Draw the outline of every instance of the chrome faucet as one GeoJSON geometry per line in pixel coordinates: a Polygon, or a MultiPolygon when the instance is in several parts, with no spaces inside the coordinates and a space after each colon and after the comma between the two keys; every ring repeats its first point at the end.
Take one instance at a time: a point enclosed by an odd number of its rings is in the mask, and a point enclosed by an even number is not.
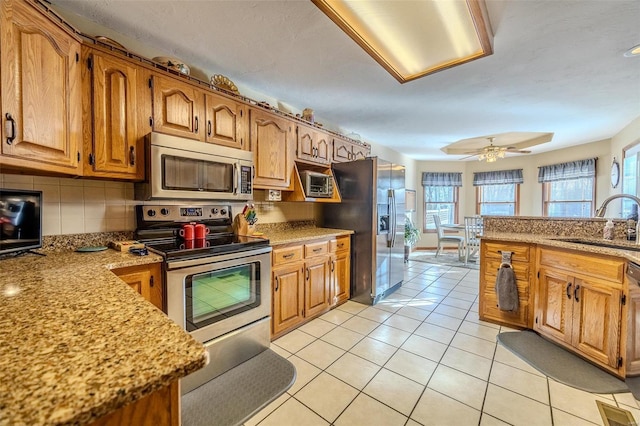
{"type": "MultiPolygon", "coordinates": [[[[606,208],[609,203],[613,200],[619,198],[627,198],[632,200],[636,202],[636,203],[640,208],[640,198],[633,195],[627,194],[615,194],[615,195],[608,197],[603,203],[600,208],[596,209],[595,217],[603,218],[606,212],[606,208]]],[[[635,237],[636,235],[636,245],[640,245],[640,220],[637,219],[635,237]]]]}

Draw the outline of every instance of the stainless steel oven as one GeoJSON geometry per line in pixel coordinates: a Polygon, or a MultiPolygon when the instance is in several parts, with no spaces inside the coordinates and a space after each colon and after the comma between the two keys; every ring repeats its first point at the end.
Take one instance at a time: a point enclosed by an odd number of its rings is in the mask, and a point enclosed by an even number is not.
{"type": "Polygon", "coordinates": [[[148,248],[163,255],[165,275],[167,316],[204,344],[209,354],[210,362],[202,369],[182,379],[181,384],[183,394],[190,391],[267,349],[270,341],[271,286],[271,249],[268,240],[234,235],[229,230],[232,216],[230,206],[137,206],[138,229],[136,233],[138,239],[145,242],[148,248]],[[179,236],[185,221],[203,223],[209,230],[204,240],[190,244],[179,236]]]}

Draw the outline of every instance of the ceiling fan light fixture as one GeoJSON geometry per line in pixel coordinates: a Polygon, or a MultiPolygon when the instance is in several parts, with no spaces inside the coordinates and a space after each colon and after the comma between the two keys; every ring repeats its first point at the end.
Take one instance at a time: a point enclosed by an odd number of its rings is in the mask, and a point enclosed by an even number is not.
{"type": "Polygon", "coordinates": [[[492,54],[493,50],[492,44],[493,40],[484,0],[445,1],[433,0],[414,2],[343,0],[312,0],[312,2],[374,59],[401,83],[413,80],[435,72],[492,54]]]}
{"type": "Polygon", "coordinates": [[[640,56],[640,44],[635,46],[634,46],[626,51],[624,54],[625,57],[633,57],[640,56]]]}

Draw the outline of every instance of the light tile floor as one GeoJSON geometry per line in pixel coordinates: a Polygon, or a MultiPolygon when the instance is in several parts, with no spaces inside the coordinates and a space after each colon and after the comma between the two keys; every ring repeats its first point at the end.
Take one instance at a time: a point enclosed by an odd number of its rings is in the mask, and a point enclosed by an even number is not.
{"type": "Polygon", "coordinates": [[[325,425],[488,425],[603,425],[595,400],[599,400],[631,411],[636,420],[640,419],[640,404],[631,394],[597,395],[574,389],[549,379],[496,343],[496,335],[507,328],[480,321],[478,317],[478,271],[410,261],[405,268],[405,282],[401,288],[373,307],[350,301],[273,342],[271,348],[291,361],[297,369],[297,380],[287,392],[247,422],[246,426],[325,425]]]}

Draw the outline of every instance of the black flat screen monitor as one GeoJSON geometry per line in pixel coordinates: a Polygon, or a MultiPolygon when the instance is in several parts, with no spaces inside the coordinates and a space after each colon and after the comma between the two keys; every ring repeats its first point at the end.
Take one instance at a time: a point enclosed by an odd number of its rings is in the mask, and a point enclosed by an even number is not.
{"type": "Polygon", "coordinates": [[[8,253],[25,251],[42,247],[42,192],[31,190],[9,189],[0,188],[0,256],[8,253]]]}

